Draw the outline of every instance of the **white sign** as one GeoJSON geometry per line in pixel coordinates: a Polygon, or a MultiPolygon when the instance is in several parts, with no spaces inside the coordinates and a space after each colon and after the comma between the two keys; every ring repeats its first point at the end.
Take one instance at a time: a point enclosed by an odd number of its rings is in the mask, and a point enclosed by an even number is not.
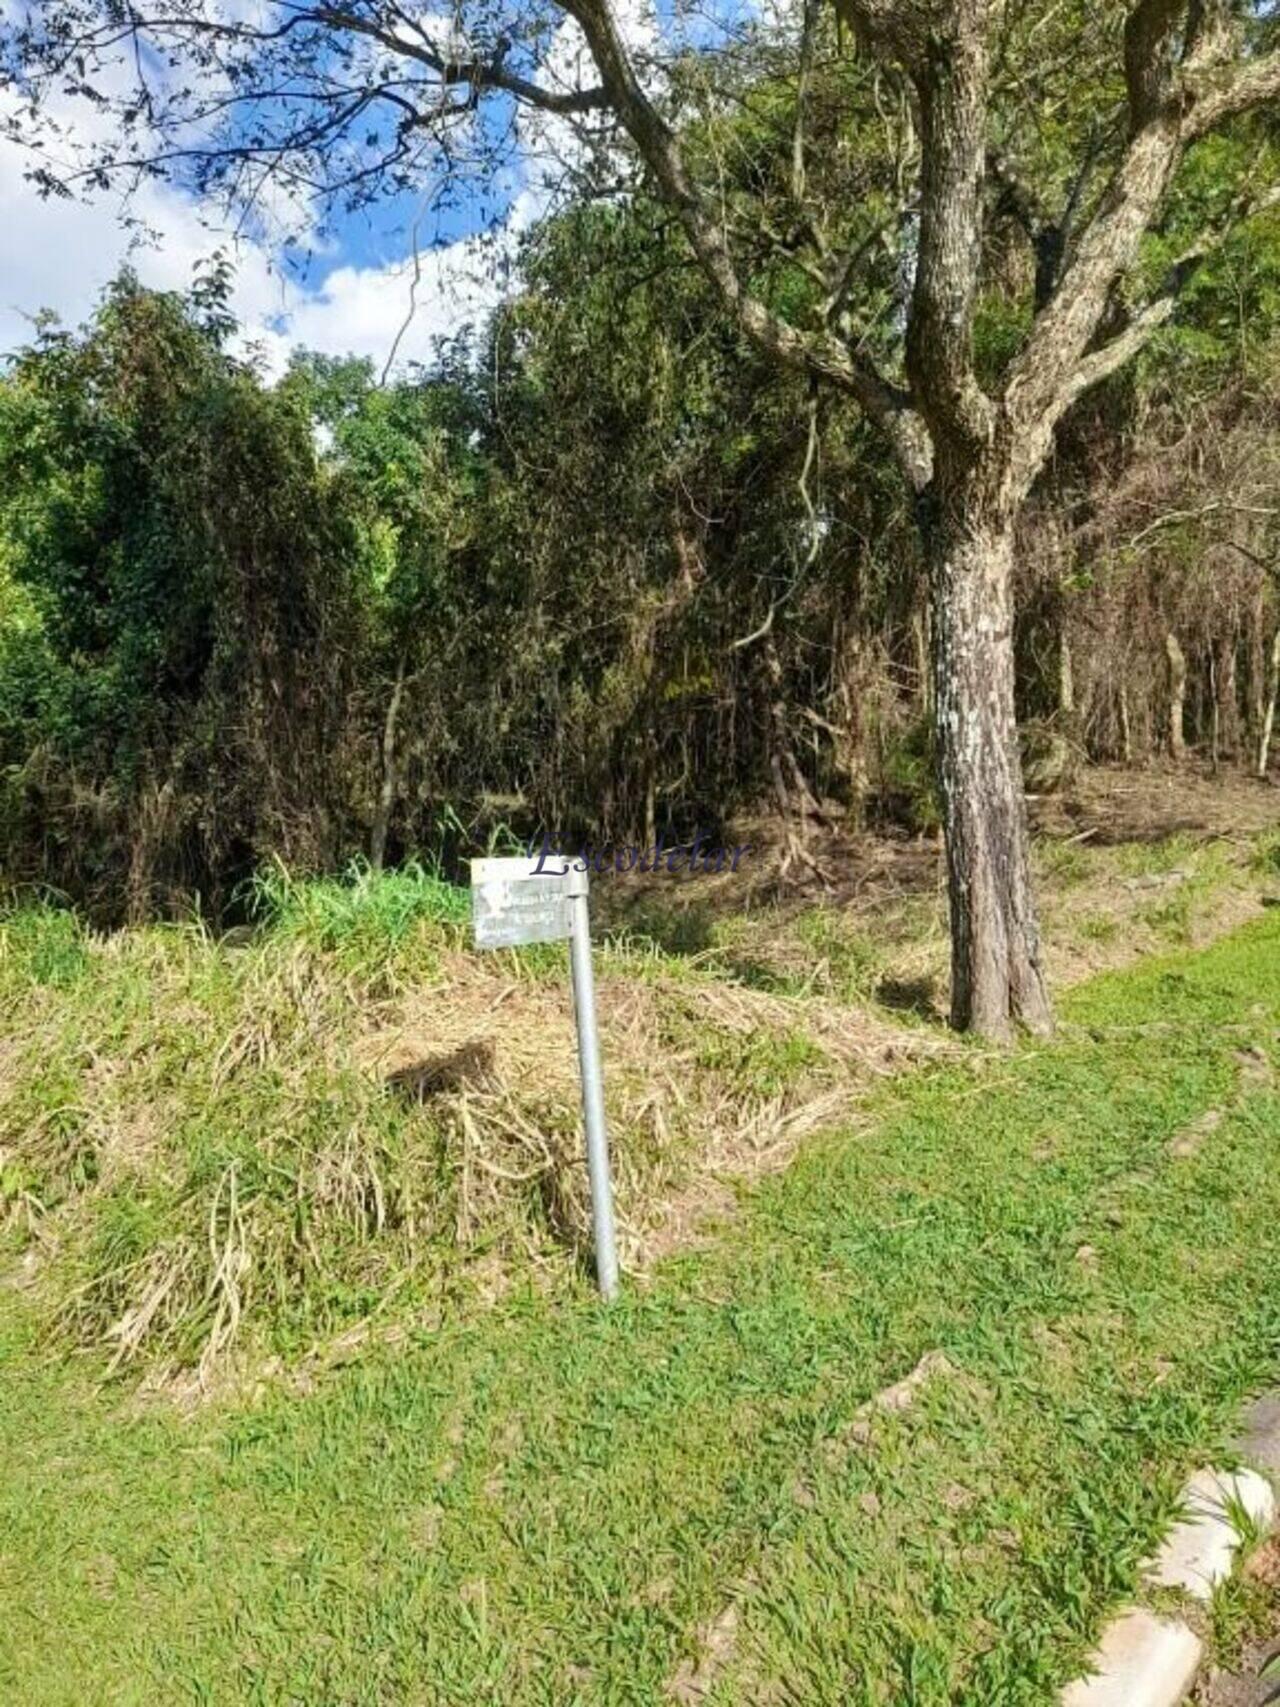
{"type": "Polygon", "coordinates": [[[558,870],[539,870],[545,856],[534,858],[484,858],[471,860],[474,936],[477,948],[507,948],[529,943],[569,939],[571,976],[580,1067],[597,1273],[601,1293],[607,1301],[616,1295],[618,1278],[612,1194],[597,1026],[588,905],[588,875],[584,861],[574,859],[558,870]]]}
{"type": "Polygon", "coordinates": [[[523,944],[567,939],[572,933],[571,895],[564,874],[557,870],[538,872],[539,858],[480,858],[470,861],[475,945],[479,948],[504,948],[523,944]]]}

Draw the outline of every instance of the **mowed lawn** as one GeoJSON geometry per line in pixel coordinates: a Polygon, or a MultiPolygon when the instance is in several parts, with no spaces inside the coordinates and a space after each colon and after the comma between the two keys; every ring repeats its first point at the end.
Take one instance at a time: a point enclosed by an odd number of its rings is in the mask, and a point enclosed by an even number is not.
{"type": "Polygon", "coordinates": [[[715,1238],[607,1311],[584,1288],[568,1305],[529,1292],[302,1385],[276,1377],[252,1404],[211,1404],[186,1414],[32,1344],[18,1291],[0,1293],[0,1696],[5,1702],[596,1703],[1045,1703],[1073,1670],[1171,1512],[1187,1468],[1222,1450],[1245,1396],[1276,1377],[1280,1353],[1280,910],[1233,938],[1092,983],[1069,996],[1058,1042],[905,1075],[858,1127],[811,1142],[785,1175],[758,1184],[715,1238]],[[933,1352],[929,1377],[900,1412],[863,1408],[933,1352]]]}

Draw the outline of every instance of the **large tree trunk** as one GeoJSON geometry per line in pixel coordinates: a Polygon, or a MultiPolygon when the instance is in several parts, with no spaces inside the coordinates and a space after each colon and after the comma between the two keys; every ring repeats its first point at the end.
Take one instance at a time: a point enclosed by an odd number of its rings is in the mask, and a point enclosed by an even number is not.
{"type": "Polygon", "coordinates": [[[1028,833],[1015,714],[1011,568],[1013,543],[1012,526],[947,522],[926,526],[933,610],[935,696],[940,782],[948,862],[952,953],[952,1024],[998,1040],[1008,1039],[1018,1025],[1039,1034],[1051,1030],[1052,1016],[1041,967],[1039,937],[1030,877],[1028,833]]]}

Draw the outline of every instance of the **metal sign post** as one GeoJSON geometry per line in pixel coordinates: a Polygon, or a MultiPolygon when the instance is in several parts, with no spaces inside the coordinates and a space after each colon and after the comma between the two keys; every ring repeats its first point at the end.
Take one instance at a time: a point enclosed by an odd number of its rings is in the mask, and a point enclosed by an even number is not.
{"type": "Polygon", "coordinates": [[[542,871],[543,858],[496,858],[471,861],[474,938],[477,948],[508,947],[526,943],[569,939],[574,1013],[577,1032],[597,1274],[600,1293],[607,1301],[617,1296],[618,1270],[590,938],[587,868],[582,860],[566,860],[564,871],[542,871]]]}
{"type": "Polygon", "coordinates": [[[609,1156],[607,1144],[588,907],[588,874],[583,862],[573,862],[567,877],[572,932],[570,942],[573,1003],[577,1032],[588,1165],[591,1190],[593,1231],[599,1288],[606,1301],[616,1296],[618,1279],[609,1156]]]}

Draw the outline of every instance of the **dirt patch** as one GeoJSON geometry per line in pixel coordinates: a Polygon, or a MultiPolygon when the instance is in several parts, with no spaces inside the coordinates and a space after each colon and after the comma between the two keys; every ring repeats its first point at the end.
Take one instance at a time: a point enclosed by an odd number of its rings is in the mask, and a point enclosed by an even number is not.
{"type": "Polygon", "coordinates": [[[1280,1605],[1280,1536],[1275,1536],[1253,1554],[1245,1568],[1245,1575],[1249,1580],[1262,1584],[1266,1589],[1277,1597],[1277,1604],[1280,1605]]]}
{"type": "Polygon", "coordinates": [[[1265,1051],[1255,1045],[1236,1051],[1237,1088],[1235,1096],[1223,1107],[1210,1107],[1176,1135],[1169,1145],[1170,1154],[1176,1158],[1187,1158],[1196,1155],[1207,1139],[1215,1133],[1227,1116],[1240,1108],[1250,1095],[1270,1089],[1275,1081],[1275,1070],[1265,1051]]]}
{"type": "Polygon", "coordinates": [[[1223,770],[1216,775],[1206,763],[1192,761],[1180,766],[1155,766],[1139,770],[1116,766],[1090,767],[1079,772],[1061,793],[1029,802],[1033,827],[1038,833],[1053,836],[1086,834],[1100,846],[1160,841],[1179,834],[1215,838],[1250,837],[1275,827],[1280,818],[1280,791],[1273,779],[1264,782],[1248,774],[1223,770]]]}
{"type": "Polygon", "coordinates": [[[696,1656],[683,1661],[672,1679],[668,1689],[669,1698],[685,1707],[695,1707],[709,1697],[718,1677],[730,1662],[736,1649],[739,1624],[739,1612],[736,1603],[731,1603],[699,1633],[699,1644],[696,1656]]]}
{"type": "MultiPolygon", "coordinates": [[[[1081,771],[1060,794],[1030,799],[1046,964],[1052,984],[1066,986],[1171,945],[1200,946],[1248,921],[1277,885],[1251,869],[1257,837],[1280,827],[1280,792],[1273,783],[1190,763],[1178,769],[1101,767],[1081,771]],[[1163,869],[1162,851],[1176,836],[1177,864],[1163,869]]],[[[637,933],[665,951],[714,960],[745,983],[823,986],[824,950],[800,929],[815,907],[837,920],[845,939],[861,939],[874,966],[861,999],[940,1022],[946,1016],[948,952],[945,861],[940,835],[914,836],[900,830],[856,831],[831,823],[811,826],[807,845],[826,881],[795,861],[784,878],[786,848],[774,821],[750,818],[734,824],[733,839],[754,849],[737,874],[600,879],[594,904],[603,926],[637,933]]]]}
{"type": "MultiPolygon", "coordinates": [[[[1242,773],[1224,771],[1215,776],[1208,766],[1192,761],[1177,769],[1100,766],[1082,769],[1062,791],[1044,797],[1027,796],[1032,833],[1041,839],[1100,847],[1158,843],[1174,836],[1213,840],[1248,840],[1280,825],[1280,787],[1242,773]]],[[[833,821],[809,827],[808,843],[828,881],[824,882],[809,868],[792,865],[789,879],[780,878],[788,847],[775,817],[744,816],[733,823],[732,840],[752,847],[739,872],[663,878],[664,891],[685,908],[705,904],[714,915],[775,903],[822,897],[838,905],[875,904],[937,891],[944,880],[941,832],[917,836],[892,825],[858,831],[833,821]]],[[[634,874],[604,879],[598,887],[615,918],[622,919],[652,890],[653,883],[634,874]]]]}
{"type": "Polygon", "coordinates": [[[1270,1089],[1275,1081],[1275,1070],[1266,1052],[1256,1045],[1238,1051],[1236,1057],[1242,1088],[1256,1091],[1270,1089]]]}
{"type": "Polygon", "coordinates": [[[1176,1135],[1170,1145],[1170,1154],[1176,1158],[1187,1158],[1197,1154],[1205,1141],[1219,1128],[1224,1118],[1224,1111],[1219,1108],[1210,1108],[1176,1135]]]}
{"type": "Polygon", "coordinates": [[[827,1456],[842,1457],[852,1445],[866,1445],[871,1439],[876,1417],[902,1414],[912,1409],[922,1389],[934,1379],[953,1377],[957,1372],[955,1366],[943,1351],[935,1350],[925,1354],[905,1377],[877,1393],[860,1407],[846,1430],[826,1443],[827,1456]]]}

